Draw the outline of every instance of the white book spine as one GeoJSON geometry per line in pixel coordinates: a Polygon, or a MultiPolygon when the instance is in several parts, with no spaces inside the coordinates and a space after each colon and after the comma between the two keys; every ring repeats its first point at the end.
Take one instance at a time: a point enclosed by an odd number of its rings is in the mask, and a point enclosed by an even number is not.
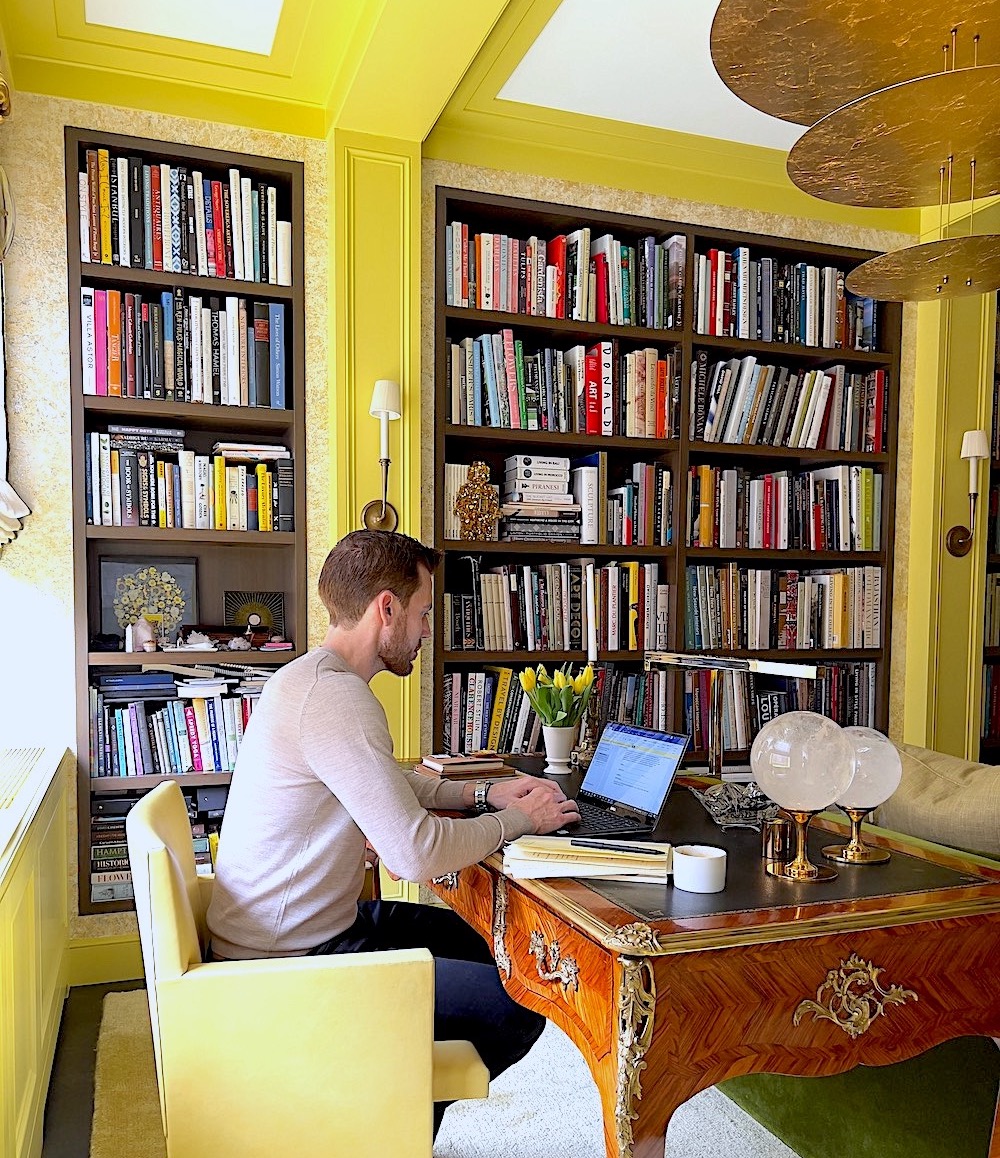
{"type": "Polygon", "coordinates": [[[278,220],[276,224],[277,284],[283,286],[291,286],[292,282],[291,267],[291,222],[282,220],[278,220]]]}
{"type": "Polygon", "coordinates": [[[127,157],[117,157],[116,161],[117,171],[117,195],[119,204],[118,221],[118,235],[119,265],[126,268],[131,267],[129,200],[128,196],[129,182],[127,157]]]}
{"type": "Polygon", "coordinates": [[[598,468],[594,466],[582,466],[574,469],[572,473],[572,494],[575,501],[581,508],[581,544],[597,544],[599,540],[598,513],[599,507],[597,491],[598,487],[598,468]]]}
{"type": "Polygon", "coordinates": [[[232,234],[233,262],[234,267],[233,274],[237,280],[245,280],[245,250],[243,238],[243,221],[241,183],[240,172],[238,168],[229,168],[230,211],[232,234]]]}
{"type": "Polygon", "coordinates": [[[110,472],[112,517],[111,521],[113,526],[122,526],[119,452],[114,448],[110,452],[110,472]]]}
{"type": "Polygon", "coordinates": [[[242,220],[243,259],[244,269],[244,279],[248,281],[254,281],[253,249],[252,179],[248,177],[240,177],[240,213],[242,220]]]}
{"type": "MultiPolygon", "coordinates": [[[[209,496],[211,487],[211,463],[208,455],[195,455],[193,467],[194,477],[194,521],[192,525],[198,529],[211,529],[209,496]]],[[[185,526],[190,525],[185,522],[185,526]]]]}
{"type": "Polygon", "coordinates": [[[195,451],[186,449],[178,452],[178,468],[180,477],[181,497],[181,528],[196,528],[196,493],[195,470],[195,451]]]}
{"type": "Polygon", "coordinates": [[[223,401],[231,405],[240,405],[239,331],[239,304],[236,296],[226,296],[225,323],[226,374],[224,379],[227,388],[223,394],[223,401]]]}
{"type": "Polygon", "coordinates": [[[100,436],[98,432],[91,432],[89,436],[91,457],[91,503],[93,514],[93,525],[102,525],[100,450],[100,436]]]}

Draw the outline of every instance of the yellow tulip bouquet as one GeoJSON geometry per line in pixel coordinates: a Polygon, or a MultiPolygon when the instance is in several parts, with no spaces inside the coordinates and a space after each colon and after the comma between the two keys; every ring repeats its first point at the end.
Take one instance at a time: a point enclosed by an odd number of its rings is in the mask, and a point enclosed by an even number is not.
{"type": "Polygon", "coordinates": [[[526,668],[518,677],[532,707],[538,715],[543,725],[557,727],[573,727],[580,721],[586,710],[594,685],[594,671],[589,663],[573,677],[571,664],[565,663],[550,677],[544,665],[539,663],[536,668],[526,668]]]}

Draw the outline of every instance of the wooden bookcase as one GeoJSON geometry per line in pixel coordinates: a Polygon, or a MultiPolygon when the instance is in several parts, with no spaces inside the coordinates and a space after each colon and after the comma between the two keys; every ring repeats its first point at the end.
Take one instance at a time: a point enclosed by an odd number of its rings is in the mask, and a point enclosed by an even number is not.
{"type": "MultiPolygon", "coordinates": [[[[303,235],[303,171],[299,163],[67,127],[65,141],[71,415],[77,720],[80,913],[110,912],[131,909],[131,901],[91,902],[90,885],[92,803],[105,797],[141,794],[165,776],[93,777],[91,767],[91,722],[87,691],[95,671],[134,670],[152,659],[183,666],[205,662],[260,666],[286,663],[307,647],[306,597],[303,235]],[[276,189],[277,216],[291,222],[290,285],[81,261],[78,173],[85,171],[87,149],[200,171],[224,182],[231,167],[276,189]],[[81,290],[82,286],[142,294],[149,299],[180,288],[186,302],[191,294],[204,298],[236,296],[255,303],[284,303],[286,408],[84,394],[81,290]],[[209,456],[213,443],[231,441],[282,444],[291,449],[294,468],[293,531],[254,531],[95,525],[88,521],[85,440],[92,431],[106,431],[108,423],[183,429],[185,447],[209,456]],[[92,650],[91,641],[101,630],[101,559],[194,559],[196,566],[199,623],[223,625],[225,591],[277,591],[283,594],[286,637],[295,645],[292,651],[122,653],[92,650]]],[[[230,772],[173,774],[184,789],[230,783],[230,772]]]]}
{"type": "MultiPolygon", "coordinates": [[[[660,583],[670,584],[666,650],[692,652],[685,625],[687,568],[701,564],[802,572],[843,567],[879,567],[881,572],[881,634],[878,647],[732,650],[728,654],[824,664],[873,664],[874,680],[869,692],[870,718],[879,729],[887,729],[901,307],[890,302],[877,305],[877,351],[697,334],[693,310],[696,253],[747,246],[752,254],[782,262],[834,266],[846,273],[872,254],[854,249],[543,203],[443,187],[436,194],[435,305],[434,543],[446,556],[435,588],[433,743],[437,749],[444,743],[444,682],[447,675],[481,670],[486,665],[522,666],[585,661],[583,649],[546,652],[445,649],[445,593],[458,555],[478,555],[482,568],[592,558],[598,567],[611,562],[658,562],[660,583]],[[672,353],[679,367],[676,429],[666,438],[642,438],[457,424],[452,421],[449,378],[452,344],[509,327],[526,352],[616,341],[619,353],[654,346],[662,357],[672,353]],[[591,241],[605,233],[636,247],[647,234],[662,242],[677,233],[686,239],[682,316],[672,329],[657,329],[448,305],[449,228],[455,221],[467,224],[470,247],[477,232],[549,239],[589,226],[591,241]],[[445,537],[444,464],[486,461],[493,483],[502,482],[505,456],[515,453],[575,457],[605,450],[609,480],[620,482],[636,461],[664,465],[673,473],[673,538],[668,546],[582,545],[578,543],[460,541],[445,537]],[[710,361],[755,355],[759,361],[801,372],[843,364],[849,374],[885,373],[885,449],[871,452],[696,441],[691,437],[692,361],[703,350],[710,361]],[[803,472],[842,464],[872,468],[881,476],[881,532],[877,551],[697,547],[685,545],[685,514],[689,497],[689,468],[705,464],[754,472],[803,472]]],[[[667,727],[685,731],[684,676],[672,675],[667,686],[667,727]]],[[[600,648],[598,659],[625,671],[642,672],[642,651],[600,648]]],[[[697,650],[726,654],[724,645],[697,650]]],[[[694,750],[691,759],[704,762],[704,751],[694,750]]]]}

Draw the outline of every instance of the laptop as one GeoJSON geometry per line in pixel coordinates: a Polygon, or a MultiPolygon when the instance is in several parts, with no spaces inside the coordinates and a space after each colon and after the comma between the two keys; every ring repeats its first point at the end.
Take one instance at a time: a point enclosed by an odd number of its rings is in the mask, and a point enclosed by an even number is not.
{"type": "Polygon", "coordinates": [[[658,731],[610,721],[604,729],[576,798],[581,814],[580,822],[559,830],[553,835],[582,836],[625,836],[651,833],[657,824],[689,742],[689,736],[658,731]]]}

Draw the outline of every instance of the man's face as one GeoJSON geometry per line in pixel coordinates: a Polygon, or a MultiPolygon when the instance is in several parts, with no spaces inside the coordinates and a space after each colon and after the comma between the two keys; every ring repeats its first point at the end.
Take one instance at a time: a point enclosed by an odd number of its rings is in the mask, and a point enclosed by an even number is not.
{"type": "Polygon", "coordinates": [[[430,625],[429,618],[432,607],[432,582],[430,574],[425,568],[420,567],[420,583],[405,606],[394,595],[391,602],[392,622],[383,632],[380,644],[379,657],[385,669],[402,677],[410,674],[424,638],[430,636],[430,625]]]}

